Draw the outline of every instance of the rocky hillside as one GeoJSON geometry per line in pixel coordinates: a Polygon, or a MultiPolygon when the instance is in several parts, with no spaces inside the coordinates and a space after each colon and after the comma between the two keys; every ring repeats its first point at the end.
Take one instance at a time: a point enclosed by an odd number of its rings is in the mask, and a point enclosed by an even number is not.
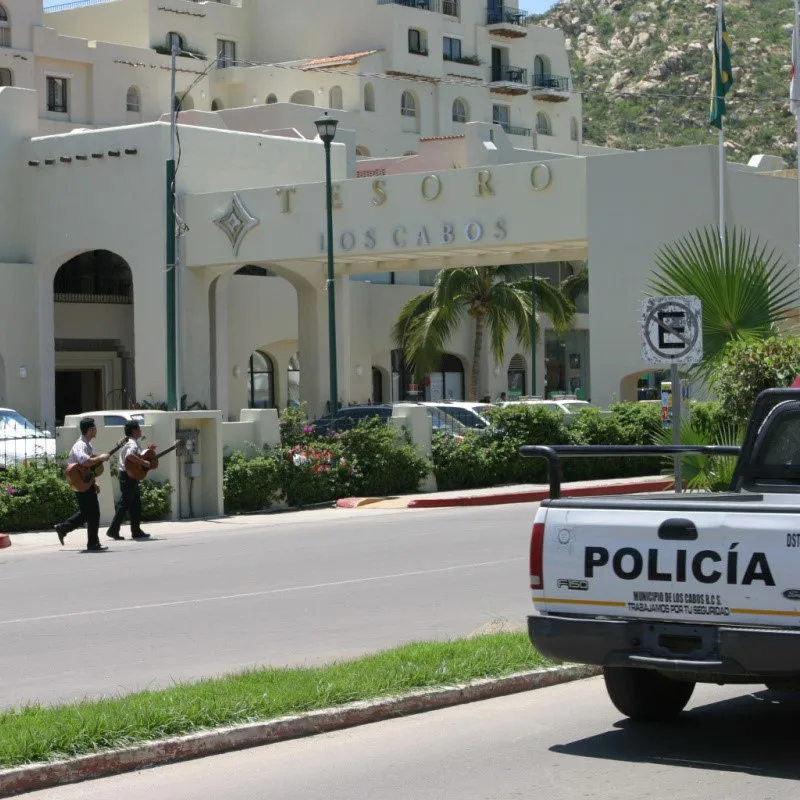
{"type": "MultiPolygon", "coordinates": [[[[716,15],[715,0],[564,0],[538,19],[538,23],[561,29],[567,38],[575,87],[584,92],[584,138],[587,143],[634,149],[717,142],[717,131],[708,125],[710,99],[711,51],[716,15]]],[[[730,160],[746,162],[755,152],[781,155],[791,167],[796,164],[794,122],[788,107],[793,17],[792,0],[726,0],[726,20],[730,41],[735,85],[727,97],[726,137],[730,160]]]]}

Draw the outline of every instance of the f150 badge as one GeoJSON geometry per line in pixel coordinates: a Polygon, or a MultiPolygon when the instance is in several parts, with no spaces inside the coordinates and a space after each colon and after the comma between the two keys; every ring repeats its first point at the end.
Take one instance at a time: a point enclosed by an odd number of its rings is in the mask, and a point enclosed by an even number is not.
{"type": "Polygon", "coordinates": [[[561,589],[564,588],[574,591],[589,591],[589,583],[587,580],[575,579],[557,579],[557,588],[561,589]]]}

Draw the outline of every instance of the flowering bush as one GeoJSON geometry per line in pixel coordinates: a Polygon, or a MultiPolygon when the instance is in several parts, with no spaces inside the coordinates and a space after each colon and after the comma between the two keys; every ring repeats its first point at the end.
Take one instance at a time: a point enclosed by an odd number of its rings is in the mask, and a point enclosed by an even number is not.
{"type": "Polygon", "coordinates": [[[46,463],[34,463],[30,465],[10,468],[0,474],[0,531],[5,532],[44,529],[50,528],[55,522],[65,519],[77,510],[71,489],[63,477],[63,462],[59,460],[46,463]]]}
{"type": "Polygon", "coordinates": [[[315,442],[286,448],[282,451],[280,466],[281,486],[287,502],[290,506],[300,507],[318,503],[329,502],[351,494],[350,481],[353,471],[347,458],[343,456],[341,446],[337,443],[329,441],[323,444],[315,442]]]}

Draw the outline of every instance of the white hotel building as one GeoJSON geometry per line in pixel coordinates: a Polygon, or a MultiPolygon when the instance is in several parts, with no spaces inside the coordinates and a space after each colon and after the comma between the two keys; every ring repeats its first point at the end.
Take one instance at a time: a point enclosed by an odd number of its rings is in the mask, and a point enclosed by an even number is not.
{"type": "MultiPolygon", "coordinates": [[[[640,356],[639,305],[657,246],[718,218],[716,152],[704,147],[625,153],[582,145],[580,95],[573,91],[562,33],[529,24],[510,2],[488,0],[298,0],[280,5],[268,0],[79,0],[44,12],[41,0],[0,0],[0,330],[0,404],[49,422],[91,408],[121,408],[136,400],[166,398],[165,163],[170,153],[171,42],[178,40],[179,166],[176,188],[180,218],[178,358],[181,392],[235,420],[244,407],[281,407],[302,398],[314,414],[324,412],[328,386],[324,155],[313,124],[324,108],[341,120],[333,151],[339,387],[343,404],[405,399],[408,381],[389,334],[403,302],[429,285],[438,269],[465,265],[536,264],[537,274],[561,281],[587,258],[593,267],[591,287],[571,332],[559,337],[545,321],[535,357],[536,392],[578,391],[599,404],[636,397],[636,378],[650,370],[640,356]],[[233,209],[245,223],[236,235],[226,225],[233,209]]],[[[782,164],[762,156],[750,166],[728,165],[728,224],[742,225],[794,259],[797,239],[797,197],[795,183],[767,174],[782,164]]],[[[462,398],[472,359],[472,330],[465,323],[426,388],[428,396],[462,398]]],[[[495,395],[519,379],[531,394],[531,356],[510,340],[502,365],[484,355],[479,393],[495,395]]]]}

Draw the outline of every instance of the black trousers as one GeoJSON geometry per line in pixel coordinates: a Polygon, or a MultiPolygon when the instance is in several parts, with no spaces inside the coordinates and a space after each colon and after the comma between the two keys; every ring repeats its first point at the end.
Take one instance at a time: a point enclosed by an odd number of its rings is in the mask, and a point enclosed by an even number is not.
{"type": "Polygon", "coordinates": [[[100,544],[99,539],[100,509],[97,491],[93,488],[85,492],[74,492],[75,497],[79,510],[63,523],[64,532],[67,533],[86,524],[87,529],[87,547],[95,546],[100,544]]]}
{"type": "Polygon", "coordinates": [[[130,522],[132,533],[137,534],[141,532],[141,502],[139,481],[132,479],[124,472],[119,472],[121,494],[116,506],[116,513],[108,530],[108,534],[118,535],[126,515],[130,515],[130,522]]]}

